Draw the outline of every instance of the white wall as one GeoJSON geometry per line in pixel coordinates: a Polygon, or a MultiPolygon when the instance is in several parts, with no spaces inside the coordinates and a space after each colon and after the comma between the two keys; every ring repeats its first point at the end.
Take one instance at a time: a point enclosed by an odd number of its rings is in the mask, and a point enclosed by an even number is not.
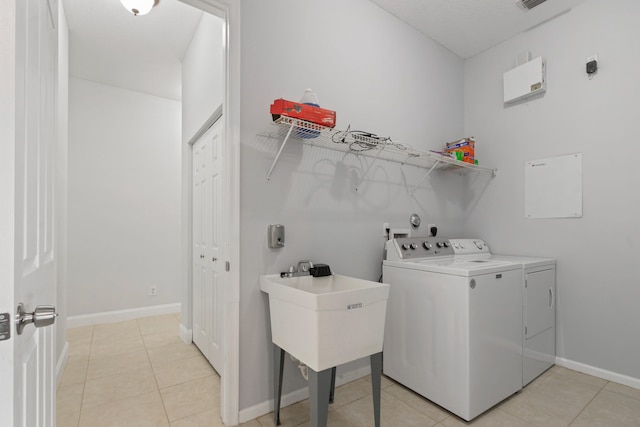
{"type": "Polygon", "coordinates": [[[224,20],[216,16],[204,12],[183,60],[182,67],[182,83],[183,123],[182,134],[184,142],[188,142],[214,111],[219,107],[223,100],[224,87],[223,64],[223,30],[224,20]]]}
{"type": "Polygon", "coordinates": [[[75,315],[135,308],[179,302],[180,246],[180,170],[181,106],[179,102],[71,77],[69,92],[69,179],[68,314],[75,315]],[[148,296],[150,286],[157,286],[157,296],[148,296]]]}
{"type": "MultiPolygon", "coordinates": [[[[281,141],[257,135],[272,130],[269,106],[277,97],[298,101],[308,86],[318,94],[321,106],[337,111],[339,129],[352,128],[389,136],[423,149],[441,149],[444,143],[463,136],[463,61],[454,55],[366,0],[296,1],[269,1],[250,0],[242,2],[241,28],[242,56],[241,173],[240,408],[245,410],[272,398],[271,347],[267,298],[259,290],[258,275],[283,271],[302,258],[329,264],[334,272],[374,280],[380,277],[384,239],[382,235],[383,222],[408,228],[411,212],[420,213],[424,225],[418,232],[426,235],[427,222],[436,222],[445,234],[463,223],[462,208],[455,195],[461,187],[455,175],[452,183],[438,173],[411,197],[408,193],[424,174],[424,170],[383,161],[376,164],[358,192],[353,190],[366,165],[364,160],[340,152],[302,146],[299,142],[292,142],[286,147],[269,183],[265,177],[281,141]],[[272,222],[286,226],[286,246],[278,251],[266,248],[266,229],[272,222]]],[[[307,387],[294,365],[286,361],[284,393],[307,387]]],[[[365,360],[339,369],[338,375],[369,365],[365,360]]]]}
{"type": "Polygon", "coordinates": [[[632,0],[597,1],[589,0],[551,21],[511,39],[465,62],[465,133],[477,136],[476,154],[482,162],[499,168],[499,173],[486,190],[468,220],[465,235],[486,238],[494,252],[557,257],[558,329],[557,338],[558,354],[561,358],[620,375],[640,379],[640,341],[638,337],[640,288],[634,267],[638,261],[640,234],[637,224],[640,202],[635,184],[638,180],[637,163],[640,147],[636,142],[640,88],[637,80],[640,60],[634,53],[638,51],[640,3],[632,0]],[[548,219],[524,220],[524,161],[576,152],[583,153],[583,217],[579,219],[548,219]],[[547,93],[538,99],[511,106],[502,104],[502,73],[513,67],[517,54],[529,50],[533,57],[542,55],[547,61],[547,93]],[[591,81],[585,73],[585,58],[596,53],[600,55],[600,69],[591,81]]]}
{"type": "Polygon", "coordinates": [[[67,163],[68,151],[68,100],[69,72],[68,68],[69,56],[69,48],[68,27],[63,2],[58,2],[58,9],[58,128],[56,155],[56,214],[57,290],[57,301],[56,305],[59,315],[56,321],[56,359],[61,357],[66,341],[67,291],[67,276],[68,208],[68,167],[67,163]]]}

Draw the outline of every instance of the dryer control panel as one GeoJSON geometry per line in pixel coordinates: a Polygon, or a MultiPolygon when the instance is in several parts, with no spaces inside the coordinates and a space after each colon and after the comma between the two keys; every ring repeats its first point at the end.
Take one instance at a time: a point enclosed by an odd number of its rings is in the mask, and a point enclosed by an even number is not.
{"type": "Polygon", "coordinates": [[[398,238],[387,241],[385,245],[385,259],[392,261],[403,261],[440,256],[454,255],[454,250],[450,243],[449,239],[438,237],[407,237],[405,238],[398,238]]]}

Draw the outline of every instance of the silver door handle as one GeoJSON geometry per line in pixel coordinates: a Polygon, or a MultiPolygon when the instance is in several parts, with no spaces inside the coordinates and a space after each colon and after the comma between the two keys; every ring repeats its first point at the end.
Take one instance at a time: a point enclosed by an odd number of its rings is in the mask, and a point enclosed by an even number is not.
{"type": "Polygon", "coordinates": [[[31,323],[33,323],[36,328],[44,327],[53,324],[58,315],[55,311],[55,307],[52,305],[43,305],[39,306],[31,313],[25,312],[23,303],[19,303],[16,316],[16,328],[18,335],[21,335],[25,326],[31,323]]]}

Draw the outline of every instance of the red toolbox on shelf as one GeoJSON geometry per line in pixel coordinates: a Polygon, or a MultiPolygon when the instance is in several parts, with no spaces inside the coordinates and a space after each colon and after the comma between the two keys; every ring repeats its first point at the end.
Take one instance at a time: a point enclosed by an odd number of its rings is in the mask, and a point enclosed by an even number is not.
{"type": "Polygon", "coordinates": [[[276,99],[270,107],[270,111],[275,122],[280,116],[285,116],[310,122],[331,128],[335,127],[336,121],[336,112],[307,104],[280,99],[276,99]]]}

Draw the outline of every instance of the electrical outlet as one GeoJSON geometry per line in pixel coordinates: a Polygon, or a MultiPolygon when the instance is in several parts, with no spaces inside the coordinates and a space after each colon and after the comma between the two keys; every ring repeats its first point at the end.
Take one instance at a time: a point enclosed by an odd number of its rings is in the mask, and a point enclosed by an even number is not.
{"type": "Polygon", "coordinates": [[[433,236],[432,232],[431,231],[432,227],[437,227],[436,224],[428,224],[427,228],[428,234],[428,236],[433,236]]]}
{"type": "Polygon", "coordinates": [[[151,286],[149,289],[149,295],[152,296],[156,296],[157,294],[157,290],[156,286],[151,286]]]}
{"type": "Polygon", "coordinates": [[[383,237],[387,237],[389,236],[390,224],[388,222],[384,222],[386,223],[383,223],[383,237]]]}

